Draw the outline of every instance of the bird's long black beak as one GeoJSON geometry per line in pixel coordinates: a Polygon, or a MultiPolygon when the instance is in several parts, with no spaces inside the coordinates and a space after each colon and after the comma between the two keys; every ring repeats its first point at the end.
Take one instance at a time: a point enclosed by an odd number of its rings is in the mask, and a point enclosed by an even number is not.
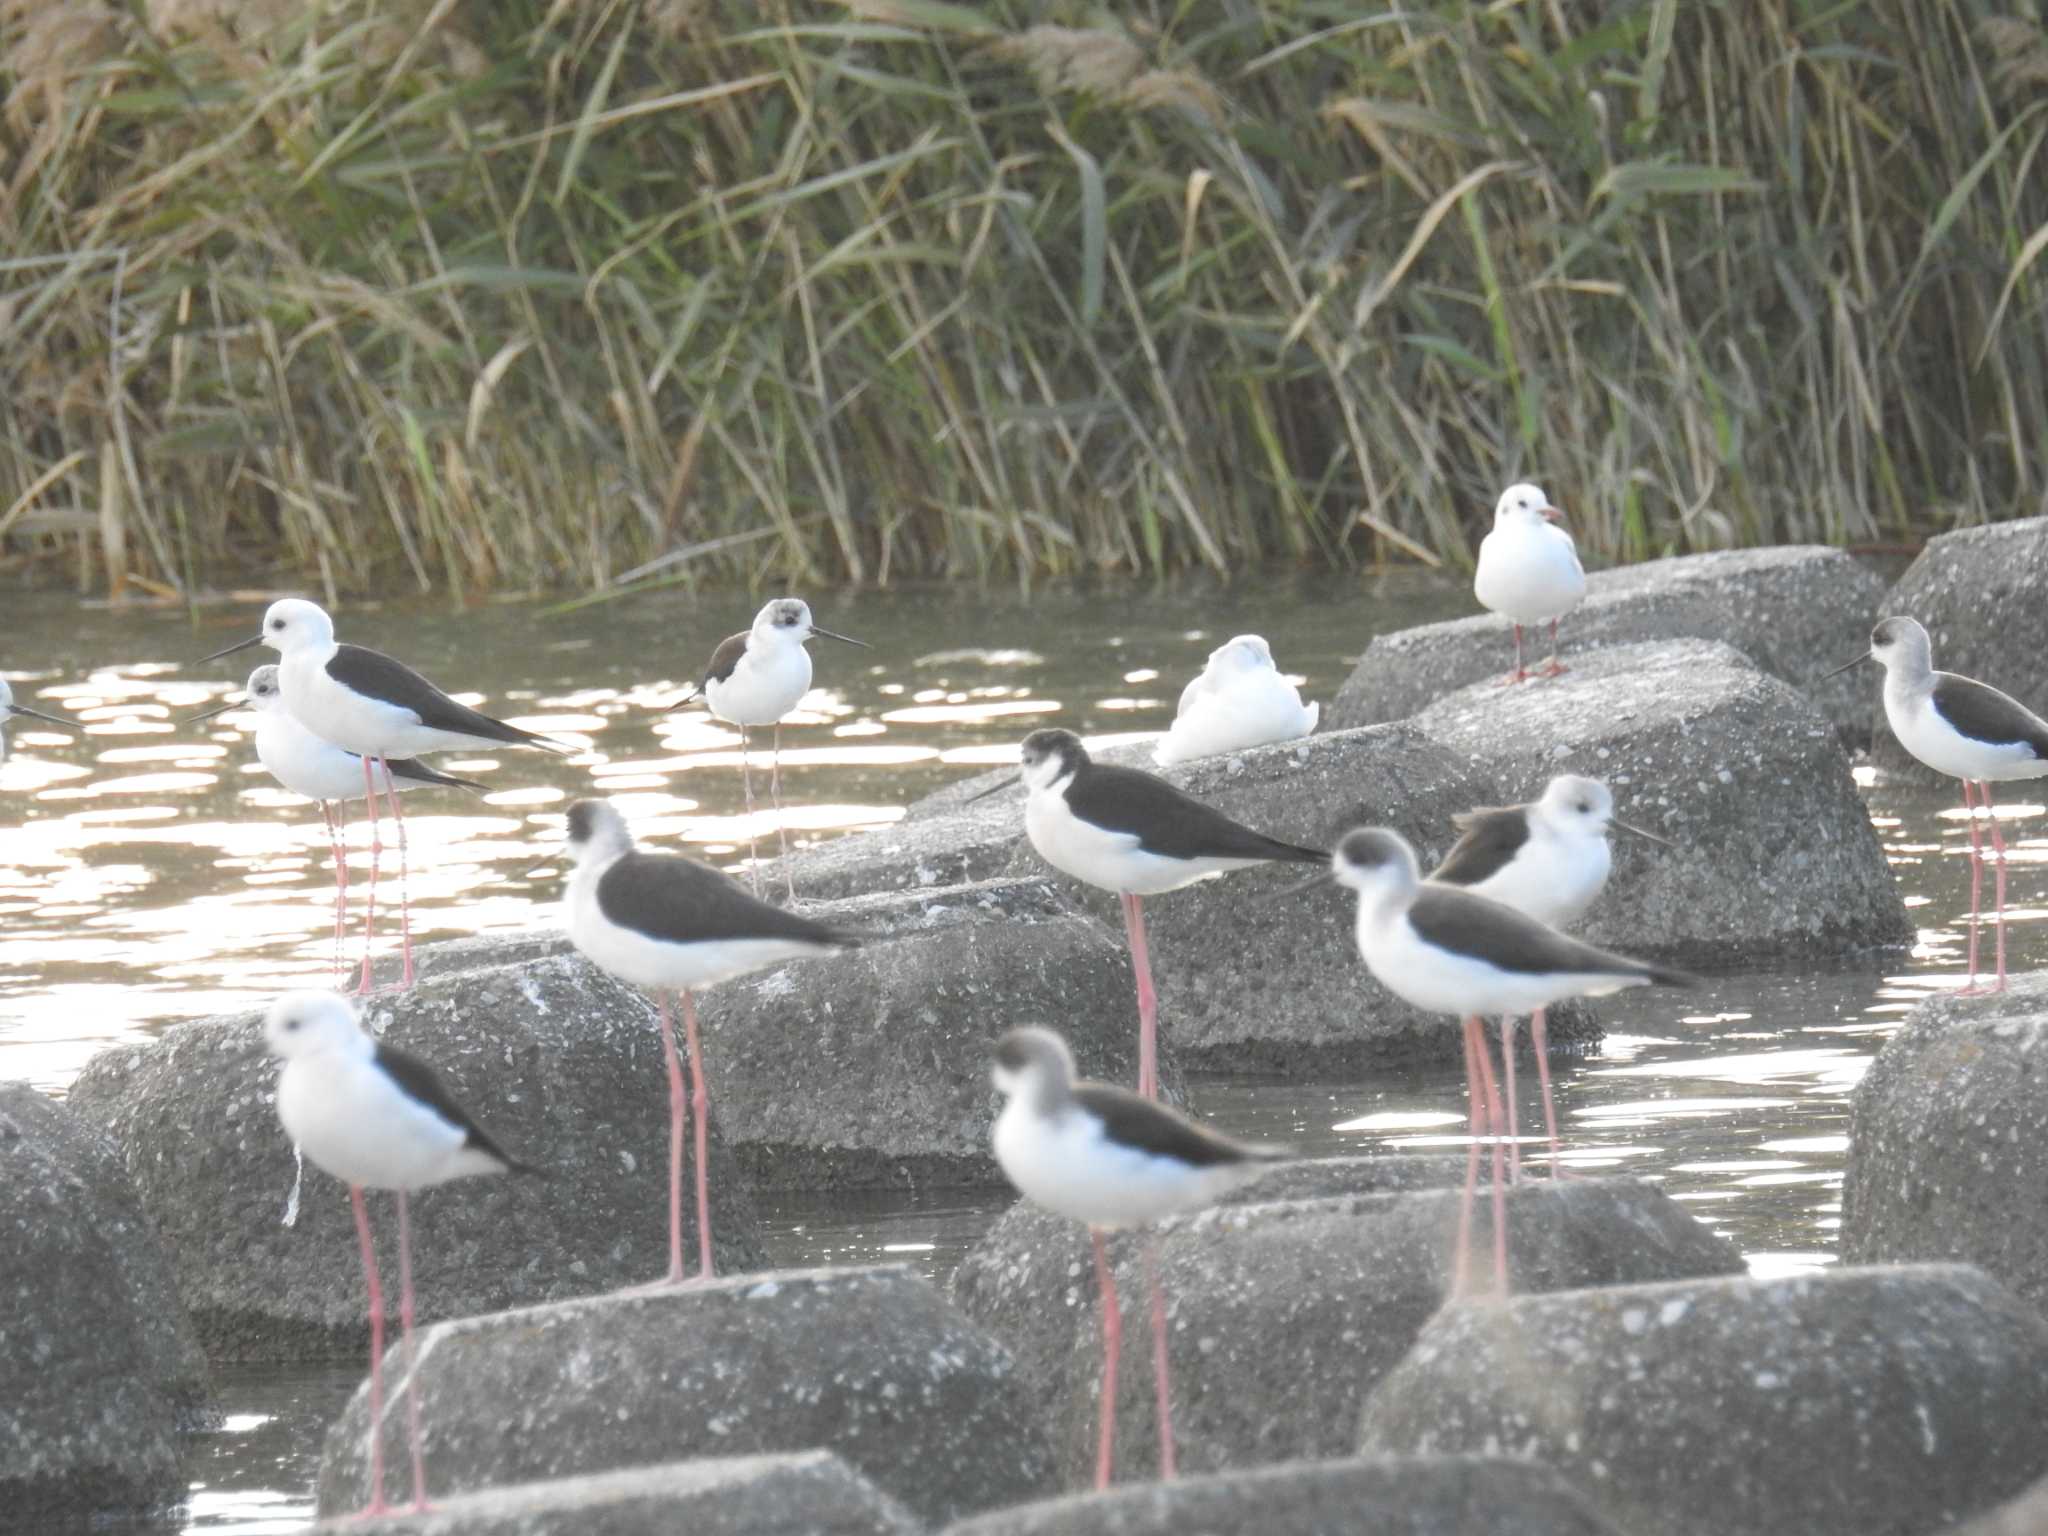
{"type": "Polygon", "coordinates": [[[1857,666],[1863,662],[1872,659],[1867,651],[1846,663],[1823,675],[1814,681],[1826,681],[1857,666]]]}
{"type": "Polygon", "coordinates": [[[687,685],[687,690],[682,697],[662,711],[664,714],[671,713],[694,701],[698,697],[699,691],[695,684],[687,685]]]}
{"type": "Polygon", "coordinates": [[[231,699],[212,708],[178,722],[183,727],[210,719],[242,707],[246,701],[241,699],[231,699]]]}
{"type": "Polygon", "coordinates": [[[1611,824],[1619,829],[1663,846],[1673,846],[1670,840],[1640,827],[1613,818],[1611,824]]]}
{"type": "Polygon", "coordinates": [[[868,642],[861,641],[832,631],[826,630],[813,624],[810,629],[812,634],[835,640],[862,648],[872,648],[868,642]]]}
{"type": "Polygon", "coordinates": [[[261,633],[240,641],[210,655],[200,658],[194,665],[203,664],[264,643],[261,633]]]}
{"type": "Polygon", "coordinates": [[[6,708],[6,714],[27,717],[55,725],[74,732],[80,728],[77,723],[17,704],[10,703],[6,708]]]}
{"type": "Polygon", "coordinates": [[[1006,789],[1014,787],[1021,782],[1021,773],[1005,779],[968,797],[964,804],[972,804],[1006,789]]]}

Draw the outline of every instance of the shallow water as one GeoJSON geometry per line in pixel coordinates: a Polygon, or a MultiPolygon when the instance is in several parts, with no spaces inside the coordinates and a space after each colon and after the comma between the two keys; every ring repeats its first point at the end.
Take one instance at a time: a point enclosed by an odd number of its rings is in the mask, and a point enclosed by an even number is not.
{"type": "MultiPolygon", "coordinates": [[[[110,1043],[148,1038],[176,1019],[260,1002],[287,985],[326,984],[335,972],[326,836],[311,808],[278,790],[253,762],[247,714],[182,729],[176,721],[223,699],[255,663],[248,654],[199,668],[185,662],[255,630],[256,606],[210,611],[196,631],[180,613],[86,609],[63,597],[8,597],[1,669],[21,702],[87,722],[79,739],[29,721],[0,770],[0,1073],[60,1093],[90,1054],[110,1043]]],[[[1329,699],[1370,635],[1468,608],[1462,588],[1406,578],[1377,585],[1310,581],[1246,590],[1005,595],[947,591],[871,594],[818,604],[819,623],[875,643],[872,653],[814,641],[817,686],[783,740],[790,827],[805,840],[886,822],[912,797],[1007,756],[1025,729],[1058,722],[1098,739],[1163,728],[1181,686],[1212,646],[1240,630],[1262,631],[1311,698],[1329,699]]],[[[1596,1052],[1556,1066],[1559,1106],[1570,1162],[1656,1176],[1767,1273],[1833,1262],[1849,1094],[1897,1016],[1930,990],[1959,982],[1967,905],[1965,824],[1949,795],[1863,773],[1870,805],[1922,929],[1915,950],[1833,970],[1722,977],[1685,996],[1628,994],[1601,1005],[1609,1036],[1596,1052]]],[[[593,787],[620,800],[641,835],[732,864],[774,819],[743,812],[736,737],[692,709],[661,715],[721,636],[745,624],[757,602],[659,596],[549,618],[524,605],[489,605],[458,615],[421,607],[347,608],[343,636],[393,650],[492,711],[579,745],[568,760],[527,752],[442,758],[441,767],[489,780],[483,797],[429,791],[407,796],[415,938],[549,922],[559,885],[522,878],[558,846],[561,805],[593,787]]],[[[196,1440],[190,1506],[150,1530],[294,1530],[306,1517],[322,1431],[358,1378],[352,1367],[224,1369],[216,1381],[226,1425],[196,1440]]],[[[1296,1142],[1306,1153],[1463,1146],[1463,1075],[1454,1067],[1310,1084],[1242,1078],[1197,1081],[1196,1108],[1227,1130],[1296,1142]]],[[[796,1195],[763,1202],[769,1257],[779,1263],[903,1262],[942,1277],[1007,1199],[945,1191],[919,1196],[796,1195]]],[[[2040,805],[2002,807],[2014,838],[2012,965],[2039,963],[2040,805]]],[[[1523,1083],[1523,1128],[1540,1120],[1532,1083],[1523,1083]]],[[[368,875],[358,828],[355,881],[368,875]]]]}

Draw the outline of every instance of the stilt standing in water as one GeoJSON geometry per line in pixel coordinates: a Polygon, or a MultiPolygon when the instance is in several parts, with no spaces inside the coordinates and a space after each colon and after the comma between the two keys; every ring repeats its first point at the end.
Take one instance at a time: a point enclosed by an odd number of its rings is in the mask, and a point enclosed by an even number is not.
{"type": "Polygon", "coordinates": [[[269,605],[258,634],[201,659],[212,661],[255,645],[266,645],[280,653],[279,682],[285,706],[294,717],[317,736],[361,757],[371,828],[371,879],[367,902],[366,937],[374,923],[376,878],[381,847],[378,819],[376,774],[380,774],[397,827],[401,867],[402,988],[411,986],[414,975],[405,884],[407,853],[403,817],[391,763],[433,751],[511,745],[570,752],[568,746],[459,704],[418,673],[379,651],[336,642],[331,618],[313,602],[285,598],[269,605]]]}
{"type": "Polygon", "coordinates": [[[1910,617],[1889,617],[1873,628],[1869,652],[1825,675],[1831,677],[1871,658],[1885,669],[1883,700],[1888,723],[1902,746],[1923,765],[1961,781],[1971,847],[1971,921],[1967,983],[1959,995],[1976,995],[1983,854],[1972,793],[1981,797],[1995,858],[1996,971],[1991,994],[2006,989],[2005,924],[2006,852],[1991,793],[1991,783],[2048,776],[2048,721],[2000,690],[1967,677],[1934,670],[1927,629],[1910,617]]]}
{"type": "MultiPolygon", "coordinates": [[[[1164,1106],[1115,1086],[1076,1080],[1072,1054],[1061,1036],[1045,1028],[1025,1027],[1006,1032],[994,1050],[993,1080],[1006,1101],[993,1128],[993,1151],[1008,1180],[1031,1202],[1090,1228],[1102,1316],[1104,1360],[1095,1487],[1106,1488],[1111,1480],[1121,1314],[1106,1251],[1105,1231],[1151,1223],[1174,1213],[1202,1208],[1261,1173],[1265,1164],[1294,1155],[1286,1148],[1242,1143],[1227,1138],[1164,1106]]],[[[1150,1283],[1160,1478],[1175,1476],[1166,1309],[1156,1242],[1148,1233],[1145,1251],[1150,1283]]]]}
{"type": "Polygon", "coordinates": [[[265,1034],[270,1052],[285,1062],[277,1084],[277,1111],[287,1135],[315,1166],[348,1184],[368,1290],[370,1311],[369,1500],[365,1516],[390,1512],[384,1493],[382,1445],[384,1303],[364,1197],[365,1187],[396,1192],[401,1288],[400,1310],[407,1370],[408,1424],[415,1512],[428,1509],[414,1353],[414,1307],[407,1194],[465,1176],[536,1171],[509,1156],[450,1095],[428,1063],[374,1040],[360,1028],[352,1008],[333,993],[295,992],[279,997],[266,1015],[265,1034]]]}
{"type": "Polygon", "coordinates": [[[759,895],[758,849],[752,828],[753,804],[748,753],[750,727],[772,725],[774,729],[771,775],[771,792],[783,870],[789,897],[794,897],[779,781],[780,724],[812,687],[812,662],[805,644],[814,634],[866,649],[867,643],[815,626],[807,602],[783,597],[765,605],[749,630],[726,638],[715,650],[696,689],[715,718],[740,727],[744,802],[749,822],[750,880],[754,894],[759,895]]]}

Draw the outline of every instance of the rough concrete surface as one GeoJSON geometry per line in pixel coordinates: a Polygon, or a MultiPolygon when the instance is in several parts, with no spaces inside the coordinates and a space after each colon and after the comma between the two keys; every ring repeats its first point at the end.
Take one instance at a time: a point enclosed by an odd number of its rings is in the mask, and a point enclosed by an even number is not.
{"type": "MultiPolygon", "coordinates": [[[[1877,616],[1884,583],[1871,569],[1841,551],[1821,546],[1790,546],[1719,552],[1650,561],[1590,575],[1586,599],[1560,625],[1563,661],[1577,668],[1600,647],[1679,639],[1719,641],[1740,650],[1764,671],[1806,693],[1823,716],[1852,743],[1866,739],[1870,729],[1867,691],[1851,674],[1819,683],[1837,651],[1845,661],[1865,639],[1877,616]]],[[[1512,669],[1512,637],[1508,621],[1482,611],[1466,617],[1375,637],[1325,713],[1325,728],[1339,729],[1410,717],[1451,692],[1504,678],[1512,669]]],[[[1548,657],[1548,634],[1524,634],[1534,660],[1548,657]]]]}
{"type": "Polygon", "coordinates": [[[1083,1493],[981,1515],[949,1527],[945,1536],[1286,1536],[1612,1536],[1619,1536],[1585,1500],[1549,1470],[1503,1459],[1453,1457],[1321,1460],[1083,1493]]]}
{"type": "MultiPolygon", "coordinates": [[[[2039,713],[2048,713],[2048,614],[2041,597],[2048,588],[2048,516],[1948,532],[1932,539],[1881,602],[1879,616],[1904,615],[1917,619],[1930,632],[1935,667],[1975,678],[2008,692],[2039,713]]],[[[1932,782],[1939,777],[1906,754],[1885,724],[1881,701],[1882,671],[1873,663],[1844,675],[1856,684],[1858,700],[1872,731],[1872,759],[1884,769],[1932,782]]],[[[1868,630],[1842,645],[1826,665],[1839,665],[1868,647],[1868,630]]]]}
{"type": "Polygon", "coordinates": [[[2036,1306],[2048,1311],[2048,973],[2013,975],[2007,994],[1966,999],[1938,994],[1918,1004],[1872,1062],[1854,1097],[1843,1199],[1842,1251],[1851,1263],[1954,1261],[1978,1265],[2036,1306]]]}
{"type": "Polygon", "coordinates": [[[0,1083],[0,1525],[12,1518],[27,1527],[158,1504],[180,1493],[178,1430],[202,1417],[207,1393],[206,1365],[175,1294],[170,1267],[115,1147],[95,1125],[22,1083],[0,1083]]]}
{"type": "MultiPolygon", "coordinates": [[[[773,1272],[636,1294],[583,1299],[439,1324],[422,1336],[418,1365],[428,1486],[432,1496],[589,1474],[651,1462],[827,1449],[923,1520],[934,1523],[1055,1491],[1052,1452],[1000,1344],[922,1281],[897,1266],[773,1272]]],[[[367,1385],[330,1430],[317,1492],[323,1515],[359,1508],[366,1500],[367,1385]]],[[[405,1465],[403,1393],[393,1391],[385,1413],[387,1477],[405,1465]]],[[[402,1359],[393,1345],[386,1379],[397,1379],[402,1359]]]]}
{"type": "MultiPolygon", "coordinates": [[[[1615,830],[1609,886],[1574,931],[1596,943],[1687,963],[1756,965],[1765,956],[1838,954],[1911,941],[1914,931],[1836,734],[1800,694],[1722,644],[1682,640],[1607,649],[1584,656],[1563,678],[1506,690],[1486,684],[1448,697],[1413,722],[1446,751],[1468,756],[1510,802],[1532,799],[1558,773],[1604,778],[1614,791],[1617,816],[1668,840],[1666,847],[1615,830]]],[[[1632,997],[1611,1007],[1651,1006],[1632,997]]]]}
{"type": "Polygon", "coordinates": [[[899,1536],[919,1536],[925,1527],[829,1452],[812,1451],[775,1455],[722,1457],[627,1468],[552,1481],[485,1489],[440,1500],[424,1517],[404,1513],[347,1524],[347,1529],[368,1536],[677,1536],[899,1536]]]}
{"type": "MultiPolygon", "coordinates": [[[[452,1091],[512,1154],[545,1170],[546,1179],[506,1176],[457,1180],[414,1197],[415,1273],[423,1318],[433,1319],[609,1289],[658,1277],[667,1267],[668,1094],[654,1012],[646,999],[572,955],[508,967],[429,974],[410,992],[374,999],[368,1020],[381,1036],[432,1062],[452,1091]]],[[[282,1222],[295,1171],[292,1147],[275,1115],[276,1062],[266,1055],[257,1014],[180,1024],[155,1043],[101,1052],[72,1087],[73,1106],[112,1133],[172,1256],[179,1292],[210,1354],[231,1359],[294,1359],[353,1354],[367,1343],[366,1298],[346,1186],[307,1165],[296,1225],[282,1222]]],[[[754,1214],[739,1171],[719,1140],[714,1102],[711,1182],[717,1261],[728,1270],[758,1265],[754,1214]]],[[[389,1195],[370,1195],[372,1218],[387,1276],[395,1276],[395,1220],[389,1195]]],[[[695,1252],[693,1201],[685,1199],[686,1253],[695,1252]]]]}
{"type": "MultiPolygon", "coordinates": [[[[1456,1190],[1231,1205],[1161,1224],[1157,1238],[1169,1316],[1176,1438],[1182,1468],[1199,1471],[1350,1454],[1365,1397],[1443,1304],[1456,1218],[1456,1190]]],[[[1094,1464],[1102,1344],[1094,1273],[1085,1229],[1021,1206],[1002,1217],[955,1271],[953,1298],[1007,1344],[1045,1422],[1056,1426],[1063,1471],[1069,1483],[1086,1479],[1094,1464]]],[[[1508,1199],[1510,1255],[1515,1286],[1541,1290],[1740,1272],[1740,1256],[1660,1191],[1632,1179],[1522,1183],[1508,1199]]],[[[1118,1466],[1124,1478],[1148,1475],[1157,1463],[1145,1237],[1131,1233],[1111,1238],[1112,1265],[1123,1310],[1124,1363],[1119,1385],[1118,1466]]]]}
{"type": "Polygon", "coordinates": [[[1375,1392],[1363,1417],[1362,1448],[1369,1454],[1441,1454],[1498,1449],[1557,1469],[1627,1532],[1656,1536],[1925,1536],[2014,1495],[2048,1469],[2048,1323],[1999,1283],[1965,1265],[1836,1269],[1787,1279],[1697,1281],[1515,1297],[1508,1305],[1447,1308],[1375,1392]]]}
{"type": "MultiPolygon", "coordinates": [[[[729,1144],[757,1187],[917,1187],[1001,1184],[989,1140],[997,1101],[990,1082],[990,1051],[1005,1030],[1021,1024],[1055,1024],[1072,1044],[1084,1075],[1125,1084],[1136,1082],[1138,1027],[1132,971],[1123,945],[1043,875],[928,891],[908,891],[806,906],[806,914],[870,937],[859,951],[780,966],[711,990],[700,1006],[714,1106],[729,1144]]],[[[1162,1077],[1171,1096],[1180,1094],[1174,1051],[1168,1041],[1161,1052],[1162,1077]]]]}

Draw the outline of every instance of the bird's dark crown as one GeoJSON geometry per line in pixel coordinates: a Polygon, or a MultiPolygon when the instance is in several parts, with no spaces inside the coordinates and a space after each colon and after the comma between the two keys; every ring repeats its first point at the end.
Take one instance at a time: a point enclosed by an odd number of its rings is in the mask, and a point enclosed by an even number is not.
{"type": "Polygon", "coordinates": [[[1079,737],[1071,731],[1059,728],[1042,728],[1027,735],[1020,747],[1020,760],[1028,766],[1056,757],[1069,768],[1088,761],[1088,754],[1079,737]]]}
{"type": "Polygon", "coordinates": [[[598,808],[597,801],[583,800],[572,804],[567,813],[567,836],[570,843],[586,843],[595,835],[598,808]]]}
{"type": "Polygon", "coordinates": [[[1356,829],[1346,834],[1340,841],[1337,848],[1337,856],[1344,863],[1355,867],[1369,869],[1400,861],[1400,847],[1392,835],[1382,829],[1356,829]]]}

